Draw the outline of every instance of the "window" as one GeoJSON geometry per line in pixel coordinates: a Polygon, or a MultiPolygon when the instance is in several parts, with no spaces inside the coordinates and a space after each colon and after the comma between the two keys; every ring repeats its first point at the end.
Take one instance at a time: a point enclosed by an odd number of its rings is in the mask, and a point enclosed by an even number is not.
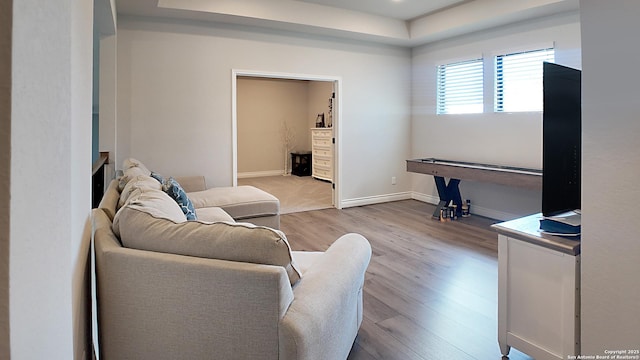
{"type": "Polygon", "coordinates": [[[554,62],[554,48],[545,49],[504,55],[495,56],[495,101],[494,108],[495,112],[511,112],[534,111],[542,111],[543,107],[543,84],[542,80],[543,70],[542,63],[545,61],[550,62],[554,62]]]}
{"type": "Polygon", "coordinates": [[[473,60],[443,65],[439,65],[437,69],[437,114],[452,114],[483,113],[483,63],[481,58],[473,60]]]}

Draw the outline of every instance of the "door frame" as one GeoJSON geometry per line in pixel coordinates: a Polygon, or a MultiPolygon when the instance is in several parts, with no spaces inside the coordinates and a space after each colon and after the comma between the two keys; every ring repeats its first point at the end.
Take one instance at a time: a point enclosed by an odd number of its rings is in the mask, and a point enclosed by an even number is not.
{"type": "Polygon", "coordinates": [[[288,73],[273,72],[250,70],[232,69],[231,75],[232,93],[232,183],[234,187],[238,185],[238,176],[237,131],[237,77],[252,77],[293,80],[320,81],[333,82],[333,89],[335,96],[333,104],[332,119],[333,136],[335,140],[334,146],[333,163],[333,203],[336,209],[342,209],[341,178],[341,166],[342,162],[340,140],[342,117],[342,106],[341,93],[342,79],[338,76],[319,75],[288,73]]]}

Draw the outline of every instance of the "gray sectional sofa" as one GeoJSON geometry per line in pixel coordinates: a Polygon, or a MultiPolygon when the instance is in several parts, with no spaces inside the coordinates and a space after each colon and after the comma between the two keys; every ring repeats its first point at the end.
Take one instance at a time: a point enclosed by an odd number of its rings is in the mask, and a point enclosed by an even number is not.
{"type": "MultiPolygon", "coordinates": [[[[245,198],[235,203],[229,199],[239,199],[238,194],[214,196],[218,191],[202,190],[188,193],[199,219],[187,221],[184,211],[141,166],[132,161],[125,164],[124,175],[110,184],[99,207],[92,212],[96,276],[99,350],[102,359],[346,359],[362,322],[362,293],[365,272],[371,256],[371,249],[367,240],[359,234],[344,234],[324,252],[308,252],[292,251],[284,233],[274,227],[257,224],[265,221],[277,225],[267,203],[256,204],[244,191],[245,198]]],[[[184,180],[184,187],[193,188],[190,182],[201,183],[196,177],[184,180]]]]}

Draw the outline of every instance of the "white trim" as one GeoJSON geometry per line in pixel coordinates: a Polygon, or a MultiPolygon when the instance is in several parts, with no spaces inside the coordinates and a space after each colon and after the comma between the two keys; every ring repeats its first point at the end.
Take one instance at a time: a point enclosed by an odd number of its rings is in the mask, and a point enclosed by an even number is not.
{"type": "Polygon", "coordinates": [[[232,157],[232,186],[237,188],[237,122],[237,74],[235,70],[232,70],[231,86],[232,86],[231,92],[232,112],[231,116],[232,116],[232,157]]]}
{"type": "Polygon", "coordinates": [[[335,141],[334,152],[334,197],[333,202],[337,209],[341,209],[343,205],[341,188],[340,184],[342,183],[341,174],[342,159],[341,148],[341,137],[342,101],[341,97],[342,89],[342,78],[338,76],[318,75],[287,73],[282,73],[263,71],[232,69],[231,73],[232,93],[232,180],[233,186],[237,186],[238,175],[237,168],[237,76],[245,76],[284,79],[333,82],[335,95],[334,108],[332,123],[335,141]]]}
{"type": "Polygon", "coordinates": [[[254,178],[259,177],[280,176],[284,176],[284,171],[282,170],[269,170],[271,171],[267,171],[249,172],[237,173],[237,177],[238,179],[243,178],[254,178]]]}
{"type": "Polygon", "coordinates": [[[411,198],[419,201],[431,204],[436,205],[439,203],[439,198],[435,196],[416,192],[412,192],[411,198]]]}
{"type": "Polygon", "coordinates": [[[381,203],[403,200],[407,200],[412,198],[412,192],[401,192],[392,194],[380,195],[358,198],[350,199],[346,199],[342,201],[342,207],[344,208],[376,204],[381,203]]]}
{"type": "Polygon", "coordinates": [[[511,45],[507,47],[492,50],[484,54],[487,60],[494,62],[496,56],[514,54],[524,52],[534,51],[552,48],[556,47],[555,41],[543,41],[539,42],[524,43],[517,45],[511,45]]]}

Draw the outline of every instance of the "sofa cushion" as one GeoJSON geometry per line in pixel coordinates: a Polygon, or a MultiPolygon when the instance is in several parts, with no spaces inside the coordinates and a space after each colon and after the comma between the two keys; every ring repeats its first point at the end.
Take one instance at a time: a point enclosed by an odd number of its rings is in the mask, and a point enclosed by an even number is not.
{"type": "Polygon", "coordinates": [[[118,190],[119,181],[114,179],[109,184],[97,208],[102,208],[112,222],[118,208],[118,205],[120,194],[118,190]]]}
{"type": "Polygon", "coordinates": [[[195,209],[198,220],[205,222],[216,222],[220,221],[235,222],[233,218],[221,208],[217,207],[210,207],[206,208],[195,209]]]}
{"type": "Polygon", "coordinates": [[[206,190],[206,184],[204,176],[179,176],[181,177],[176,176],[175,178],[180,184],[187,193],[191,192],[202,191],[206,190]]]}
{"type": "MultiPolygon", "coordinates": [[[[124,206],[119,209],[114,218],[113,223],[113,230],[116,235],[120,236],[120,223],[125,209],[131,206],[145,211],[159,218],[164,218],[177,223],[187,221],[186,217],[176,202],[161,190],[150,188],[139,187],[134,190],[124,206]]],[[[140,231],[143,232],[141,227],[140,231]]]]}
{"type": "Polygon", "coordinates": [[[298,269],[303,276],[312,266],[325,252],[313,251],[292,251],[292,256],[296,264],[298,269]]]}
{"type": "Polygon", "coordinates": [[[162,185],[157,181],[149,176],[145,175],[138,175],[131,178],[127,181],[125,186],[121,189],[120,196],[118,203],[118,208],[124,206],[132,195],[138,189],[143,189],[162,190],[162,185]]]}
{"type": "Polygon", "coordinates": [[[129,169],[134,167],[138,168],[142,171],[144,175],[150,176],[151,172],[143,163],[138,160],[134,158],[128,158],[123,161],[123,171],[125,171],[129,169]]]}
{"type": "Polygon", "coordinates": [[[201,191],[187,193],[196,209],[213,206],[222,208],[235,219],[239,220],[263,216],[275,215],[279,214],[279,200],[274,196],[264,191],[252,186],[239,186],[235,187],[216,187],[201,191]]]}
{"type": "Polygon", "coordinates": [[[234,223],[222,222],[210,223],[199,221],[178,222],[152,214],[149,209],[137,206],[133,202],[120,210],[118,214],[120,238],[124,246],[137,249],[151,251],[234,261],[281,266],[285,268],[291,284],[295,284],[300,278],[300,274],[292,257],[291,250],[285,235],[281,232],[270,228],[257,226],[246,223],[234,223]]]}
{"type": "Polygon", "coordinates": [[[167,179],[165,179],[162,185],[162,190],[166,192],[178,204],[188,220],[196,220],[197,218],[195,210],[193,205],[191,201],[184,190],[180,185],[172,176],[167,179]]]}

